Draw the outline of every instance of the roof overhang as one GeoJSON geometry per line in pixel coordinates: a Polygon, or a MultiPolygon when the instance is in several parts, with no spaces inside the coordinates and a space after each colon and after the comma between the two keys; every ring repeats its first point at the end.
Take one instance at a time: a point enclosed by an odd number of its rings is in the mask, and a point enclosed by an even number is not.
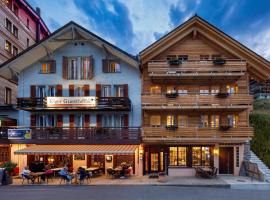
{"type": "Polygon", "coordinates": [[[70,42],[80,41],[92,43],[101,48],[108,54],[110,54],[122,60],[130,65],[139,69],[138,61],[131,55],[108,42],[93,33],[82,27],[74,22],[70,22],[58,30],[57,30],[48,37],[44,39],[18,54],[16,57],[12,58],[1,65],[0,66],[0,75],[10,80],[14,74],[18,74],[26,68],[41,59],[45,57],[51,57],[56,50],[70,42]]]}
{"type": "Polygon", "coordinates": [[[264,58],[237,41],[209,23],[198,16],[195,16],[190,19],[164,36],[160,39],[140,52],[141,63],[144,64],[166,50],[177,42],[181,41],[184,38],[188,35],[191,34],[195,35],[199,33],[209,40],[215,44],[220,47],[241,59],[246,60],[248,64],[247,69],[250,75],[258,81],[262,82],[267,80],[270,76],[270,62],[264,58]]]}

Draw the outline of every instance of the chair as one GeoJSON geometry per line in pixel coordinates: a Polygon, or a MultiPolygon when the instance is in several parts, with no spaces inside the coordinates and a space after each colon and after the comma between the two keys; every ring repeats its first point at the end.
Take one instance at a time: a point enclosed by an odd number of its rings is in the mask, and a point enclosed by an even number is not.
{"type": "Polygon", "coordinates": [[[86,172],[86,178],[88,184],[89,180],[91,184],[91,179],[93,175],[92,172],[88,172],[87,174],[86,172]]]}
{"type": "Polygon", "coordinates": [[[81,184],[85,182],[83,181],[87,178],[87,174],[86,171],[82,168],[80,171],[79,176],[79,184],[81,184]]]}
{"type": "Polygon", "coordinates": [[[28,184],[29,184],[29,181],[30,179],[33,184],[34,180],[32,176],[28,175],[21,174],[22,178],[22,185],[26,179],[28,184]]]}
{"type": "Polygon", "coordinates": [[[45,175],[47,182],[48,185],[49,179],[53,181],[54,172],[53,171],[51,172],[45,174],[45,175]]]}
{"type": "Polygon", "coordinates": [[[115,178],[115,172],[112,168],[108,168],[107,171],[107,176],[112,177],[110,178],[115,178]]]}
{"type": "Polygon", "coordinates": [[[69,181],[66,175],[60,175],[60,186],[62,182],[63,181],[67,183],[69,181]]]}
{"type": "Polygon", "coordinates": [[[213,178],[217,178],[218,168],[213,167],[213,171],[211,175],[213,178]]]}

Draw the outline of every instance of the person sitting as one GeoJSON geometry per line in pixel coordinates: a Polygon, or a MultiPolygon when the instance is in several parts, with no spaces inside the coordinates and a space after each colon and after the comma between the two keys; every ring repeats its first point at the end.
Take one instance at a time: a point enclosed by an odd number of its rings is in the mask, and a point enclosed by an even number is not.
{"type": "Polygon", "coordinates": [[[64,168],[60,170],[59,174],[63,179],[67,180],[67,183],[71,184],[72,176],[69,174],[68,169],[69,168],[65,167],[64,168]]]}
{"type": "Polygon", "coordinates": [[[87,176],[86,170],[84,168],[80,167],[79,167],[77,171],[79,183],[82,184],[82,182],[83,182],[86,177],[87,179],[86,175],[87,176]]]}
{"type": "Polygon", "coordinates": [[[29,169],[27,165],[21,173],[22,178],[24,179],[28,179],[29,181],[29,178],[32,182],[33,184],[35,179],[31,174],[32,173],[29,169]]]}

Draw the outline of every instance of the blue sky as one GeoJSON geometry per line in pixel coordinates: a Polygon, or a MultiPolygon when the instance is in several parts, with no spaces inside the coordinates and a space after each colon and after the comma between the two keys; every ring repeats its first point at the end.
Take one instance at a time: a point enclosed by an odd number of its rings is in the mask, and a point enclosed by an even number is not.
{"type": "Polygon", "coordinates": [[[264,57],[270,60],[270,0],[167,0],[27,0],[33,7],[37,6],[41,8],[41,14],[44,20],[51,31],[55,30],[72,20],[78,23],[93,32],[126,51],[134,55],[155,41],[163,35],[188,19],[196,13],[206,20],[264,57]]]}

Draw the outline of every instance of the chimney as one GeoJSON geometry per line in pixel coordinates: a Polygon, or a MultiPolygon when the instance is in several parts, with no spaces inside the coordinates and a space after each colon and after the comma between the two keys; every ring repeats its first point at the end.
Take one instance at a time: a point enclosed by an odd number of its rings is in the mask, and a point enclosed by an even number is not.
{"type": "MultiPolygon", "coordinates": [[[[40,40],[40,24],[39,20],[41,19],[37,19],[36,24],[36,42],[39,42],[40,40]]],[[[39,7],[36,7],[36,12],[39,17],[40,17],[40,12],[41,12],[39,7]]]]}

